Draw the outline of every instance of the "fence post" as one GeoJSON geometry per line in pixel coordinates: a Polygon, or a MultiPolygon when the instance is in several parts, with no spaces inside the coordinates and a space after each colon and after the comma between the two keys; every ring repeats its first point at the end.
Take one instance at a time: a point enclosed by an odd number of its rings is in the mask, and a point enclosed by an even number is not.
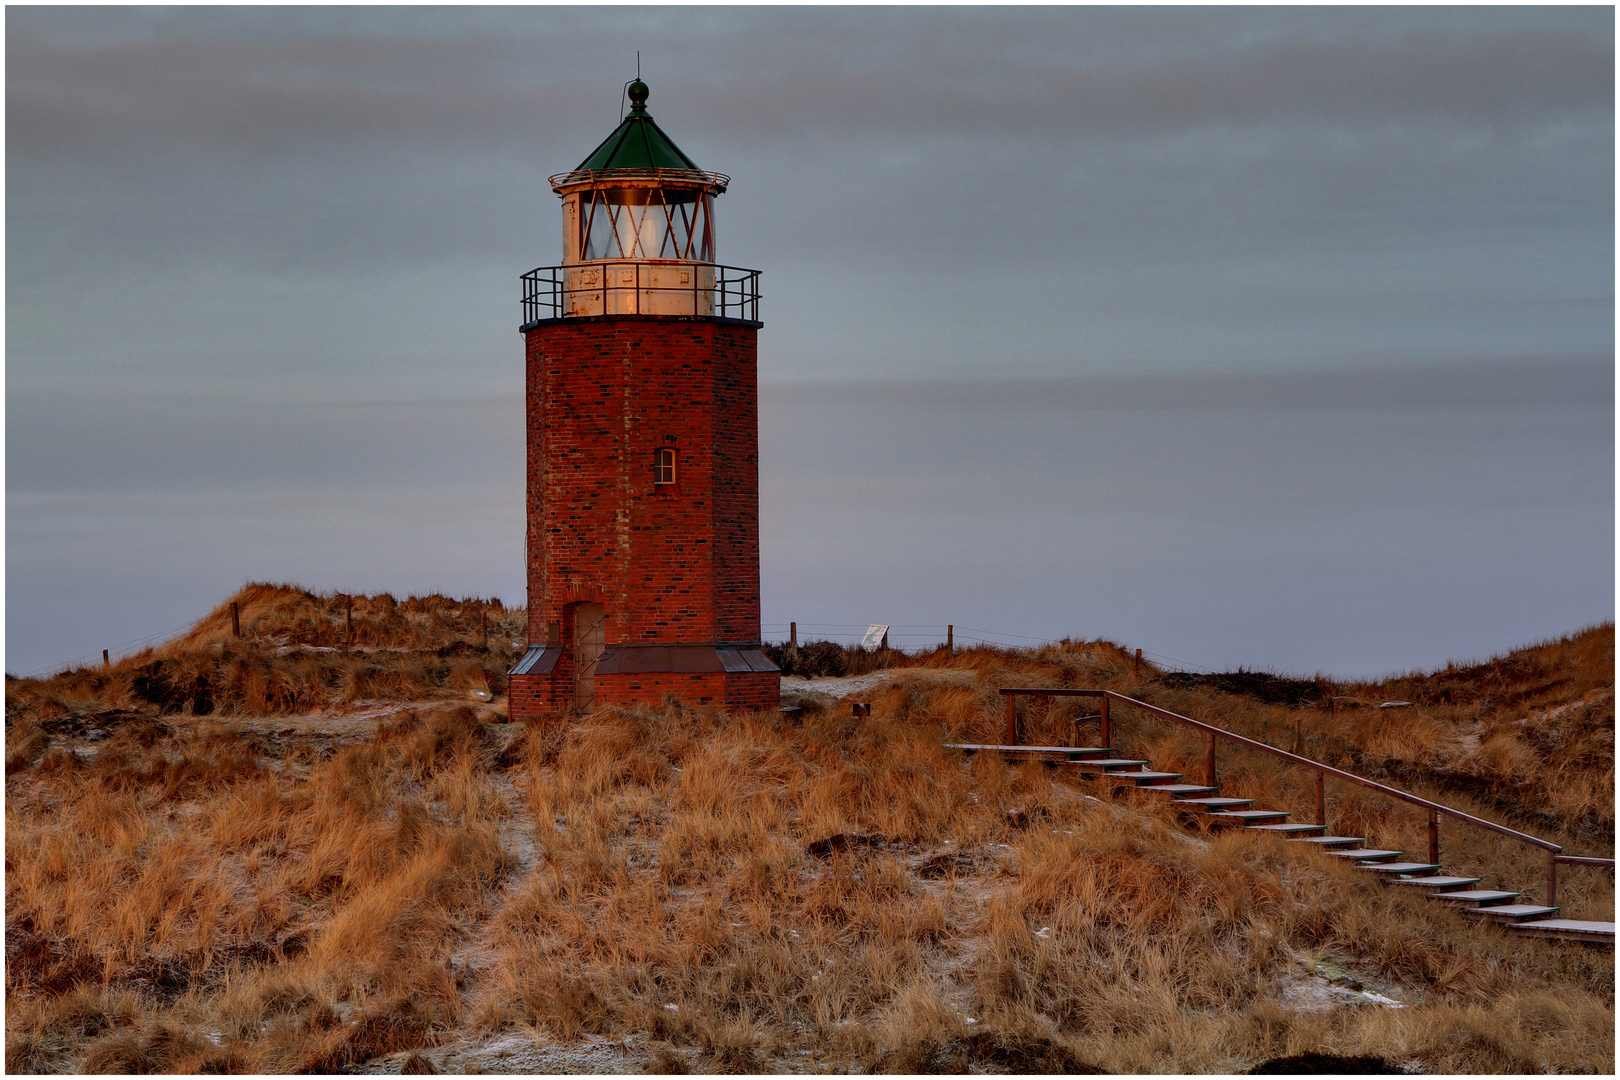
{"type": "Polygon", "coordinates": [[[1017,730],[1016,705],[1016,695],[1006,694],[1007,703],[1006,727],[1004,741],[1006,745],[1018,745],[1017,730]]]}
{"type": "Polygon", "coordinates": [[[242,635],[240,626],[239,609],[238,602],[233,601],[231,604],[231,612],[233,636],[239,639],[242,635]]]}
{"type": "Polygon", "coordinates": [[[103,652],[104,667],[110,668],[110,658],[108,649],[104,649],[103,652]]]}
{"type": "Polygon", "coordinates": [[[1325,775],[1322,771],[1317,771],[1315,779],[1316,811],[1316,823],[1326,828],[1324,783],[1325,775]]]}
{"type": "Polygon", "coordinates": [[[1435,864],[1439,864],[1439,827],[1438,812],[1431,809],[1428,813],[1429,855],[1428,861],[1435,864]]]}
{"type": "Polygon", "coordinates": [[[948,652],[954,653],[954,626],[951,624],[947,624],[947,636],[946,647],[948,652]]]}
{"type": "Polygon", "coordinates": [[[1546,906],[1557,907],[1557,852],[1548,851],[1547,897],[1546,906]]]}
{"type": "Polygon", "coordinates": [[[1105,695],[1101,698],[1100,715],[1101,747],[1112,749],[1112,729],[1109,698],[1105,695]]]}
{"type": "Polygon", "coordinates": [[[1216,768],[1216,735],[1212,732],[1206,732],[1206,784],[1212,787],[1218,787],[1216,768]]]}
{"type": "Polygon", "coordinates": [[[1135,651],[1133,663],[1133,678],[1139,678],[1140,670],[1142,655],[1142,649],[1138,647],[1135,651]]]}

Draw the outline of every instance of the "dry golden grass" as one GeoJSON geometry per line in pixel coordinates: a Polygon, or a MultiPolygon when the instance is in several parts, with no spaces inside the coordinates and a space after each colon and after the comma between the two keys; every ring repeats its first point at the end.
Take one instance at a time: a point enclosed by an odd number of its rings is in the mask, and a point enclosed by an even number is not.
{"type": "Polygon", "coordinates": [[[455,691],[463,698],[473,689],[499,693],[526,628],[524,611],[505,608],[496,600],[454,600],[440,596],[416,597],[319,595],[287,585],[249,584],[175,640],[101,666],[74,669],[47,679],[7,679],[7,722],[23,719],[60,720],[93,711],[119,710],[176,715],[220,717],[300,714],[373,702],[413,702],[455,691]],[[239,604],[242,638],[232,635],[231,602],[239,604]],[[346,609],[352,604],[353,648],[349,648],[346,609]]]}
{"type": "MultiPolygon", "coordinates": [[[[1299,717],[1310,753],[1335,753],[1444,801],[1598,855],[1613,849],[1590,825],[1614,809],[1595,792],[1612,767],[1612,629],[1488,664],[1479,696],[1455,672],[1339,691],[1419,702],[1400,714],[1278,705],[1163,678],[1105,641],[900,658],[868,721],[814,709],[798,721],[679,705],[607,710],[517,731],[452,700],[500,678],[488,654],[436,655],[477,643],[477,613],[438,597],[392,605],[355,598],[398,654],[273,650],[297,626],[317,641],[335,600],[273,589],[245,606],[259,644],[239,649],[212,617],[192,635],[120,670],[7,686],[7,1066],[9,1071],[327,1071],[517,1032],[543,1045],[630,1039],[625,1061],[654,1069],[952,1071],[1232,1072],[1291,1053],[1365,1054],[1443,1072],[1614,1071],[1613,967],[1609,950],[1514,938],[1273,838],[1188,831],[1159,797],[1098,787],[1075,775],[945,752],[944,741],[995,741],[1003,721],[997,685],[1101,685],[1286,746],[1299,717]],[[219,694],[209,716],[141,698],[132,674],[155,661],[212,680],[239,663],[291,697],[219,694]],[[343,672],[362,660],[399,694],[430,698],[382,718],[285,729],[257,718],[282,709],[344,708],[343,672]],[[1530,806],[1525,770],[1551,766],[1570,797],[1530,806]],[[904,665],[972,671],[971,686],[907,676],[904,665]],[[1405,1003],[1389,1010],[1351,992],[1355,983],[1405,1003]]],[[[1511,840],[1446,826],[1446,864],[1533,894],[1544,864],[1511,840]]],[[[1335,822],[1391,846],[1423,850],[1422,815],[1364,790],[1332,790],[1335,822]]],[[[1266,756],[1222,752],[1223,787],[1308,812],[1309,780],[1266,756]]],[[[1119,710],[1117,746],[1162,767],[1197,771],[1203,742],[1175,725],[1119,710]]],[[[1566,911],[1613,919],[1612,876],[1571,868],[1560,883],[1566,911]]],[[[1023,718],[1031,739],[1066,740],[1076,704],[1056,702],[1023,718]]]]}

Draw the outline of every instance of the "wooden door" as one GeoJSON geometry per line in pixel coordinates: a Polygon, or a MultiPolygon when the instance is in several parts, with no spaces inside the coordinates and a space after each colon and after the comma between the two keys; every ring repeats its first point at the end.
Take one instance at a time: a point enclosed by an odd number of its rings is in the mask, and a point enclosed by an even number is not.
{"type": "Polygon", "coordinates": [[[575,645],[575,705],[578,711],[583,712],[590,710],[594,699],[596,667],[602,655],[605,643],[605,610],[602,604],[583,603],[576,606],[574,623],[575,645]]]}

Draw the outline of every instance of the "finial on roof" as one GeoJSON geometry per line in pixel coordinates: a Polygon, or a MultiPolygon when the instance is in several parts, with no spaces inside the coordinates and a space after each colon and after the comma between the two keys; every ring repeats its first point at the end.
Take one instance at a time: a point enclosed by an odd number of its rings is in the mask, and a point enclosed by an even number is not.
{"type": "Polygon", "coordinates": [[[645,112],[645,103],[649,95],[649,87],[638,78],[627,87],[627,94],[632,104],[632,112],[645,112]]]}

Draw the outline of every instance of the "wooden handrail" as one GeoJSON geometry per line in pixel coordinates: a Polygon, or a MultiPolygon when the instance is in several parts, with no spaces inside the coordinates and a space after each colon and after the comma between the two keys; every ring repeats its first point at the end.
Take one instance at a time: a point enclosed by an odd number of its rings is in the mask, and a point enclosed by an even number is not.
{"type": "MultiPolygon", "coordinates": [[[[1403,791],[1237,734],[1109,690],[1028,688],[1001,688],[1000,693],[1007,696],[1061,696],[1100,697],[1138,708],[1163,718],[1182,723],[1216,736],[1279,757],[1292,763],[1354,783],[1435,812],[1449,816],[1554,853],[1562,852],[1562,846],[1509,828],[1403,791]]],[[[1565,857],[1562,861],[1569,861],[1575,857],[1565,857]]]]}
{"type": "Polygon", "coordinates": [[[1215,738],[1223,738],[1316,771],[1318,824],[1326,826],[1322,776],[1330,775],[1429,810],[1429,862],[1438,863],[1438,815],[1443,814],[1469,824],[1542,849],[1548,853],[1547,906],[1556,906],[1558,863],[1615,868],[1615,860],[1561,854],[1561,845],[1524,833],[1296,754],[1112,691],[1090,688],[1001,688],[999,692],[1007,698],[1007,742],[1017,742],[1015,704],[1017,696],[1058,697],[1093,697],[1102,699],[1101,716],[1105,745],[1112,745],[1108,704],[1111,700],[1204,731],[1207,737],[1207,783],[1215,784],[1215,738]]]}

